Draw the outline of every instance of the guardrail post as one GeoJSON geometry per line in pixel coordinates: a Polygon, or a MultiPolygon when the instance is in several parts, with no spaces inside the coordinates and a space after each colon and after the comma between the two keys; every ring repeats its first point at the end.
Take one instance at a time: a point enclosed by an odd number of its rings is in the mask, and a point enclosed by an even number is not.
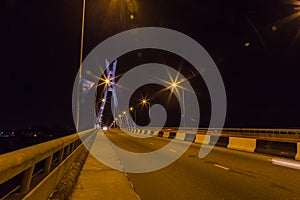
{"type": "Polygon", "coordinates": [[[66,155],[69,155],[70,151],[70,146],[69,144],[66,148],[66,155]]]}
{"type": "Polygon", "coordinates": [[[70,152],[73,152],[74,148],[74,142],[70,144],[70,152]]]}
{"type": "Polygon", "coordinates": [[[63,159],[64,153],[64,148],[62,148],[59,152],[58,159],[59,164],[63,159]]]}
{"type": "Polygon", "coordinates": [[[43,173],[46,174],[48,174],[50,172],[53,156],[53,154],[47,158],[46,159],[45,161],[43,173]]]}
{"type": "Polygon", "coordinates": [[[32,177],[34,169],[34,166],[36,165],[34,165],[30,167],[26,170],[24,172],[22,180],[20,189],[21,193],[27,193],[29,191],[32,177]]]}

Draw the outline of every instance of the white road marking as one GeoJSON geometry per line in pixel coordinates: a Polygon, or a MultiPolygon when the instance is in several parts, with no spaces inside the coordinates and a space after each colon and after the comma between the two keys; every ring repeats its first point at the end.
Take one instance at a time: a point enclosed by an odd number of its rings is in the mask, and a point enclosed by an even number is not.
{"type": "Polygon", "coordinates": [[[215,166],[225,170],[231,170],[229,168],[216,164],[213,165],[215,166]]]}
{"type": "Polygon", "coordinates": [[[173,149],[170,149],[171,152],[177,152],[173,149]]]}
{"type": "Polygon", "coordinates": [[[272,158],[272,163],[275,165],[277,165],[290,168],[296,169],[300,170],[300,162],[292,160],[280,158],[272,158]]]}

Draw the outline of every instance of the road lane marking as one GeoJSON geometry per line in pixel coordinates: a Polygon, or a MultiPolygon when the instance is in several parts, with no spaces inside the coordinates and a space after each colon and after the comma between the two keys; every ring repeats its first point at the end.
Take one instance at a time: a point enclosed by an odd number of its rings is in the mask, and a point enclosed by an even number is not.
{"type": "Polygon", "coordinates": [[[153,143],[149,143],[152,145],[153,145],[153,143]]]}
{"type": "Polygon", "coordinates": [[[231,170],[229,168],[216,164],[213,165],[215,166],[225,170],[231,170]]]}
{"type": "Polygon", "coordinates": [[[300,170],[300,162],[292,160],[285,159],[281,158],[272,158],[272,163],[275,165],[277,165],[290,168],[296,169],[300,170]]]}
{"type": "Polygon", "coordinates": [[[171,152],[177,152],[173,149],[170,149],[171,152]]]}

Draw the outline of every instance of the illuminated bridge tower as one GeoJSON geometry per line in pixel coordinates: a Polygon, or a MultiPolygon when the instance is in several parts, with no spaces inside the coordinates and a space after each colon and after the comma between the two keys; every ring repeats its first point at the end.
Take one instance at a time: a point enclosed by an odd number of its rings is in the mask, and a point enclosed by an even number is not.
{"type": "Polygon", "coordinates": [[[116,111],[118,106],[118,101],[116,96],[115,87],[115,75],[117,63],[117,61],[114,61],[112,67],[111,66],[107,59],[106,61],[106,73],[104,90],[103,94],[103,98],[101,101],[101,106],[99,110],[98,108],[98,113],[96,121],[96,128],[100,128],[100,126],[104,110],[109,92],[111,92],[112,93],[114,106],[113,107],[113,115],[115,116],[116,111]]]}
{"type": "Polygon", "coordinates": [[[106,75],[105,79],[101,79],[105,82],[104,83],[103,99],[101,99],[101,105],[100,109],[98,106],[96,121],[95,124],[95,128],[100,128],[102,125],[102,119],[105,108],[106,103],[108,98],[111,97],[114,99],[110,102],[113,103],[112,109],[113,108],[112,112],[114,119],[113,125],[114,124],[116,124],[117,116],[118,114],[119,118],[119,122],[118,125],[121,127],[128,127],[126,128],[132,127],[136,127],[136,125],[132,118],[128,116],[128,114],[124,111],[119,111],[118,108],[118,101],[115,89],[116,86],[115,81],[115,76],[117,64],[117,60],[112,63],[112,66],[106,59],[106,75]]]}

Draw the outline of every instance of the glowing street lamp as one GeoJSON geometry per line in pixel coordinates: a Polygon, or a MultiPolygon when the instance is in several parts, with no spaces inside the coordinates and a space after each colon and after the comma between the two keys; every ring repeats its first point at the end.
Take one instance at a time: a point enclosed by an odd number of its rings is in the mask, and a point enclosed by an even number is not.
{"type": "MultiPolygon", "coordinates": [[[[136,110],[132,107],[131,106],[129,110],[132,112],[134,112],[134,124],[137,124],[136,123],[136,110]]],[[[134,125],[134,126],[135,126],[136,125],[134,125]]]]}
{"type": "Polygon", "coordinates": [[[172,88],[176,88],[178,85],[178,84],[174,82],[174,83],[171,84],[172,88]]]}
{"type": "Polygon", "coordinates": [[[180,80],[182,81],[177,82],[176,80],[171,82],[169,88],[171,88],[171,92],[173,92],[175,90],[180,97],[180,94],[178,89],[179,87],[182,91],[182,96],[183,110],[182,115],[184,126],[185,128],[185,100],[184,95],[185,97],[184,90],[185,88],[181,86],[180,87],[180,83],[181,83],[185,81],[185,79],[180,80]]]}

